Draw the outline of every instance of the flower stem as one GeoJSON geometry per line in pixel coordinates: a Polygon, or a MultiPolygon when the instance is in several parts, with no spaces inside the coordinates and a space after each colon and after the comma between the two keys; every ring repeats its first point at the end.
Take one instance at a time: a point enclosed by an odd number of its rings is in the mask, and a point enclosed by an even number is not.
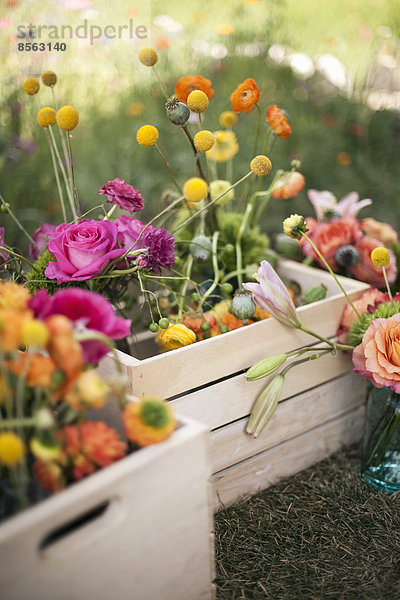
{"type": "Polygon", "coordinates": [[[156,68],[154,64],[152,67],[152,69],[153,71],[156,76],[162,92],[166,99],[168,99],[169,96],[167,91],[162,81],[157,69],[156,68]]]}
{"type": "Polygon", "coordinates": [[[203,295],[200,300],[198,307],[201,312],[202,308],[205,301],[211,294],[217,286],[219,281],[219,272],[217,256],[217,248],[219,233],[219,231],[215,231],[213,235],[212,242],[212,260],[214,275],[214,279],[212,284],[203,295]]]}
{"type": "Polygon", "coordinates": [[[158,146],[157,144],[154,144],[154,146],[164,163],[175,186],[180,194],[183,194],[182,189],[177,181],[169,164],[164,154],[158,146]]]}
{"type": "Polygon", "coordinates": [[[23,256],[18,254],[11,250],[7,247],[0,246],[0,250],[4,250],[9,254],[10,254],[14,257],[19,259],[25,262],[32,268],[34,267],[33,263],[27,259],[23,256]]]}
{"type": "Polygon", "coordinates": [[[63,194],[60,182],[58,170],[56,162],[56,158],[55,155],[50,136],[46,127],[45,132],[49,145],[51,156],[57,186],[63,217],[64,222],[66,222],[67,218],[64,201],[63,194]]]}
{"type": "Polygon", "coordinates": [[[236,264],[238,275],[238,282],[239,288],[242,287],[243,282],[242,263],[242,248],[241,243],[247,224],[248,223],[253,206],[251,202],[249,202],[246,207],[245,213],[242,220],[237,236],[236,241],[236,264]]]}
{"type": "Polygon", "coordinates": [[[382,266],[382,270],[386,286],[388,292],[389,298],[393,307],[394,307],[394,303],[391,290],[389,283],[385,266],[382,266]]]}
{"type": "Polygon", "coordinates": [[[182,284],[179,301],[178,308],[178,321],[182,320],[184,304],[186,294],[189,281],[190,281],[191,271],[193,263],[193,256],[190,254],[187,258],[185,266],[184,274],[185,276],[185,280],[182,284]]]}
{"type": "Polygon", "coordinates": [[[303,237],[310,243],[314,250],[334,279],[345,296],[348,302],[357,316],[360,321],[361,316],[355,307],[353,303],[341,284],[338,279],[336,275],[331,268],[324,257],[314,243],[309,237],[306,233],[303,233],[303,237]]]}
{"type": "MultiPolygon", "coordinates": [[[[51,124],[49,127],[50,136],[54,151],[57,158],[64,181],[65,186],[70,205],[71,211],[75,220],[77,218],[77,214],[75,209],[71,187],[71,183],[67,175],[63,162],[61,158],[55,138],[53,130],[51,124]]],[[[65,146],[65,141],[63,136],[64,135],[60,134],[63,141],[65,146]]],[[[68,156],[65,157],[68,163],[68,156]]]]}
{"type": "Polygon", "coordinates": [[[7,211],[7,212],[11,217],[18,227],[35,247],[40,253],[40,250],[36,243],[18,219],[14,214],[9,205],[5,202],[3,198],[0,193],[0,201],[2,205],[6,207],[7,211]]]}
{"type": "Polygon", "coordinates": [[[67,142],[69,157],[70,166],[73,186],[73,191],[74,195],[75,205],[76,212],[78,217],[80,217],[81,213],[76,185],[74,168],[73,161],[71,145],[69,132],[67,132],[67,142]]]}

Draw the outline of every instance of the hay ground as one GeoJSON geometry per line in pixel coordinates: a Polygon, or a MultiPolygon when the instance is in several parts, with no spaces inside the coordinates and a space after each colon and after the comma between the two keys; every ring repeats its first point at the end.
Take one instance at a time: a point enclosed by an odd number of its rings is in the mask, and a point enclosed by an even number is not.
{"type": "Polygon", "coordinates": [[[219,511],[216,516],[217,600],[256,599],[289,600],[400,600],[400,493],[390,495],[370,489],[359,477],[360,459],[360,446],[352,446],[341,451],[305,471],[229,508],[219,511]]]}

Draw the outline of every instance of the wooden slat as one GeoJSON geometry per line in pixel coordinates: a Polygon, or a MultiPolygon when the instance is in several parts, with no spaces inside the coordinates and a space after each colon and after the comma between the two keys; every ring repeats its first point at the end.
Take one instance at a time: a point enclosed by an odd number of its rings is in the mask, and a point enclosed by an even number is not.
{"type": "Polygon", "coordinates": [[[211,444],[212,472],[214,473],[282,443],[364,404],[366,395],[366,386],[359,376],[350,373],[279,403],[278,408],[265,429],[257,439],[246,434],[245,429],[247,422],[247,417],[218,429],[211,433],[211,444]]]}
{"type": "Polygon", "coordinates": [[[290,440],[263,452],[238,464],[216,473],[212,478],[214,491],[215,510],[229,506],[240,499],[267,488],[322,460],[345,445],[358,441],[361,437],[364,418],[364,407],[360,407],[352,411],[290,440]]]}

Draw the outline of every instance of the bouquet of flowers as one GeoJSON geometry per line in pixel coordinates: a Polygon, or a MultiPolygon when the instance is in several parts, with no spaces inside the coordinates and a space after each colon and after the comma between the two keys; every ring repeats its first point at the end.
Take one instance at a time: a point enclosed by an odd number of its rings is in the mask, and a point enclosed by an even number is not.
{"type": "Polygon", "coordinates": [[[0,282],[0,489],[0,521],[44,498],[50,492],[58,492],[68,485],[112,464],[137,448],[166,439],[175,429],[175,421],[170,405],[158,398],[146,396],[139,402],[128,402],[126,398],[126,384],[122,375],[105,381],[94,368],[99,359],[113,348],[112,340],[126,336],[131,323],[115,315],[112,305],[101,296],[83,289],[71,288],[60,290],[50,297],[44,289],[32,297],[24,286],[12,282],[0,282]],[[121,429],[126,432],[123,437],[95,414],[111,398],[118,402],[121,413],[121,429]]]}

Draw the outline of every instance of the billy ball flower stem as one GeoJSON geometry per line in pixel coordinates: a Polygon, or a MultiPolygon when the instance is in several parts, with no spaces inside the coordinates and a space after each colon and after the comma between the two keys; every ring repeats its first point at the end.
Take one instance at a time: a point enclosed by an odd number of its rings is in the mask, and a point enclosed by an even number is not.
{"type": "Polygon", "coordinates": [[[214,278],[211,285],[203,295],[202,295],[197,308],[201,311],[204,303],[206,299],[210,296],[217,286],[219,282],[219,272],[217,254],[218,239],[220,231],[215,231],[212,238],[212,262],[214,274],[214,278]]]}
{"type": "Polygon", "coordinates": [[[239,287],[242,287],[243,282],[242,265],[242,248],[241,244],[244,233],[247,225],[249,221],[253,206],[251,202],[249,202],[246,207],[246,208],[239,230],[237,235],[235,247],[236,253],[236,259],[237,275],[239,287]]]}
{"type": "MultiPolygon", "coordinates": [[[[66,165],[68,162],[68,155],[64,137],[59,128],[59,134],[63,152],[66,165]]],[[[57,104],[54,86],[53,84],[51,87],[54,107],[56,112],[58,111],[58,106],[57,104]]],[[[71,191],[70,189],[69,192],[71,191]]]]}
{"type": "Polygon", "coordinates": [[[169,95],[162,81],[159,73],[158,72],[158,71],[154,64],[152,67],[152,71],[155,75],[158,82],[161,90],[165,98],[168,99],[169,95]]]}
{"type": "MultiPolygon", "coordinates": [[[[77,217],[77,215],[74,203],[70,180],[67,176],[63,161],[61,158],[55,138],[53,130],[51,125],[49,125],[50,138],[52,143],[55,154],[57,158],[64,181],[65,186],[70,205],[71,211],[75,220],[77,217]]],[[[66,165],[69,162],[67,153],[65,156],[66,165]]],[[[64,138],[61,129],[59,131],[62,140],[64,138]]],[[[65,146],[65,139],[64,143],[65,146]]]]}
{"type": "Polygon", "coordinates": [[[74,198],[75,204],[75,209],[78,217],[80,217],[81,213],[77,189],[76,184],[74,166],[73,161],[71,144],[70,139],[71,136],[69,132],[66,132],[68,152],[69,156],[69,161],[72,179],[73,191],[74,198]]]}
{"type": "Polygon", "coordinates": [[[370,256],[373,265],[377,268],[381,267],[385,282],[387,290],[392,306],[394,306],[393,299],[389,283],[386,270],[386,266],[388,266],[390,262],[390,255],[388,250],[385,247],[379,246],[373,249],[370,256]]]}
{"type": "Polygon", "coordinates": [[[160,156],[165,165],[174,184],[178,191],[181,195],[183,194],[182,189],[178,182],[177,181],[169,164],[164,154],[159,147],[157,143],[156,144],[155,142],[154,147],[160,156]]]}
{"type": "Polygon", "coordinates": [[[382,266],[382,270],[386,286],[388,292],[389,298],[391,302],[392,306],[394,306],[394,303],[391,290],[389,283],[385,266],[382,266]]]}
{"type": "Polygon", "coordinates": [[[4,199],[0,193],[0,201],[2,205],[6,208],[7,212],[20,230],[22,231],[29,241],[31,243],[35,246],[35,247],[40,253],[40,250],[38,246],[34,240],[15,215],[8,204],[4,201],[4,199]]]}
{"type": "Polygon", "coordinates": [[[51,156],[57,186],[62,212],[64,222],[67,222],[67,217],[65,207],[63,194],[60,182],[59,174],[55,155],[50,136],[46,127],[45,132],[49,145],[51,156]]]}

